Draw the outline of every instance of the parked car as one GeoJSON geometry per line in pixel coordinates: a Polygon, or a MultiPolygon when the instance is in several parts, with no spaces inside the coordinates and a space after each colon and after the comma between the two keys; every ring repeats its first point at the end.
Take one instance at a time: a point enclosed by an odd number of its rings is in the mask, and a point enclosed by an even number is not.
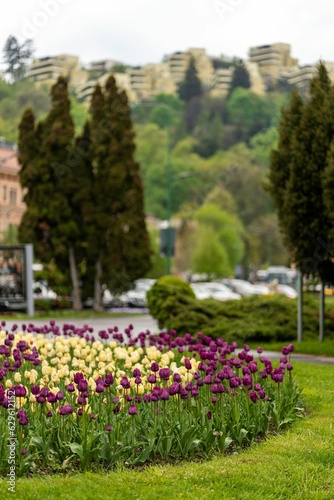
{"type": "Polygon", "coordinates": [[[205,287],[200,284],[202,283],[191,283],[190,285],[195,294],[196,299],[201,300],[209,298],[211,298],[211,294],[209,290],[205,287]]]}
{"type": "Polygon", "coordinates": [[[241,296],[240,294],[233,291],[228,287],[225,284],[216,282],[205,282],[200,284],[209,292],[211,298],[222,301],[231,300],[238,300],[242,297],[241,296]]]}
{"type": "Polygon", "coordinates": [[[147,306],[147,299],[146,295],[148,290],[151,288],[155,281],[156,280],[150,279],[140,279],[135,281],[134,288],[126,292],[119,295],[115,294],[112,294],[110,290],[106,289],[104,291],[102,302],[105,307],[134,307],[143,308],[147,306]]]}
{"type": "Polygon", "coordinates": [[[260,284],[254,285],[248,281],[240,279],[229,279],[224,281],[227,286],[236,293],[240,294],[242,296],[265,295],[270,295],[271,292],[268,286],[260,284]]]}
{"type": "Polygon", "coordinates": [[[293,288],[288,285],[278,284],[275,287],[276,293],[283,295],[284,295],[288,298],[289,298],[293,299],[298,297],[298,292],[293,288]]]}
{"type": "Polygon", "coordinates": [[[147,307],[147,298],[146,294],[154,284],[155,280],[149,279],[140,279],[135,282],[135,287],[124,294],[126,296],[126,300],[129,307],[147,307]]]}

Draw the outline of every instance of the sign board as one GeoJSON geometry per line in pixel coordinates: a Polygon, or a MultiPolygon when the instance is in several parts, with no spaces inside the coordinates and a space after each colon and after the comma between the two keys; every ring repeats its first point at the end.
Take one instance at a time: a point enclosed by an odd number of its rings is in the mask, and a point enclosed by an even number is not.
{"type": "Polygon", "coordinates": [[[34,315],[34,307],[32,286],[33,276],[32,268],[33,254],[32,245],[0,245],[0,310],[14,310],[27,309],[28,314],[34,315]]]}
{"type": "Polygon", "coordinates": [[[168,228],[164,228],[160,230],[160,256],[163,257],[173,257],[175,252],[175,229],[170,227],[168,228]]]}

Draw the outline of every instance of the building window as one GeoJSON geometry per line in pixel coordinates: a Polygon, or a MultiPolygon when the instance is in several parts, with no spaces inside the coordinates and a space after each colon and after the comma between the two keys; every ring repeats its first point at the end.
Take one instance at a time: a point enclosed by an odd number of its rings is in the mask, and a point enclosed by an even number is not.
{"type": "Polygon", "coordinates": [[[17,202],[17,190],[15,189],[11,189],[10,192],[10,204],[15,205],[17,202]]]}

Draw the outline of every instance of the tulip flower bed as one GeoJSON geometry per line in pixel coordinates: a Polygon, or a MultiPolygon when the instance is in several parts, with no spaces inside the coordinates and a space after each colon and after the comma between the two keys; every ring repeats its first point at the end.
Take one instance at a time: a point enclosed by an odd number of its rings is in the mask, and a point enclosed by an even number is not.
{"type": "Polygon", "coordinates": [[[239,449],[292,422],[301,411],[298,407],[300,391],[293,380],[290,356],[294,349],[292,344],[282,349],[282,356],[277,367],[264,357],[260,347],[256,356],[251,355],[247,345],[237,351],[237,343],[229,344],[221,339],[212,339],[200,333],[178,337],[175,331],[153,335],[148,330],[134,337],[131,325],[121,334],[116,327],[94,334],[92,327],[76,328],[72,325],[65,325],[62,330],[52,321],[43,328],[23,325],[7,331],[5,321],[0,328],[0,469],[2,475],[7,475],[11,456],[15,463],[17,476],[45,469],[49,472],[72,468],[110,468],[120,464],[131,466],[155,462],[205,458],[217,453],[239,449]]]}

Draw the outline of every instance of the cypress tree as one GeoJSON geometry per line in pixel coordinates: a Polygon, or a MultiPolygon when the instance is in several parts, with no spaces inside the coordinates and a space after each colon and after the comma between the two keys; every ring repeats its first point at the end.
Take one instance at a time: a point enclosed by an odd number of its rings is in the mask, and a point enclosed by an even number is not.
{"type": "Polygon", "coordinates": [[[25,198],[27,209],[23,217],[19,230],[20,241],[33,242],[36,256],[46,263],[54,258],[58,266],[64,271],[70,270],[73,287],[74,309],[81,309],[81,304],[75,253],[77,243],[81,237],[80,226],[73,215],[76,207],[71,203],[73,193],[70,189],[69,180],[78,164],[72,157],[73,149],[74,127],[70,112],[70,102],[67,89],[67,81],[61,76],[51,90],[51,109],[47,117],[34,128],[33,115],[28,111],[24,114],[20,126],[19,151],[19,157],[22,162],[21,180],[22,186],[28,190],[25,198]]]}
{"type": "Polygon", "coordinates": [[[196,67],[194,58],[191,56],[188,67],[186,71],[184,80],[180,82],[178,90],[179,97],[184,101],[189,102],[195,97],[200,97],[203,93],[201,81],[200,81],[196,67]]]}
{"type": "Polygon", "coordinates": [[[291,96],[289,108],[282,110],[279,128],[279,141],[277,149],[272,151],[270,161],[269,184],[266,186],[272,197],[277,210],[280,226],[286,241],[287,246],[290,246],[284,231],[285,204],[287,184],[290,176],[290,167],[293,155],[293,149],[292,145],[299,126],[303,109],[303,103],[301,98],[297,91],[293,90],[291,96]]]}
{"type": "Polygon", "coordinates": [[[149,237],[145,221],[143,188],[138,163],[134,162],[135,143],[129,105],[126,93],[117,88],[115,79],[111,76],[106,83],[104,91],[97,85],[92,99],[91,110],[90,132],[92,149],[92,160],[94,179],[93,188],[95,207],[94,213],[95,229],[90,236],[90,257],[95,259],[96,271],[95,275],[94,308],[101,308],[102,280],[115,290],[125,290],[131,287],[132,283],[147,272],[151,266],[149,237]]]}
{"type": "Polygon", "coordinates": [[[282,114],[280,129],[280,139],[278,150],[272,153],[270,169],[270,190],[278,210],[278,214],[285,241],[291,253],[293,261],[305,276],[318,276],[324,282],[334,283],[333,249],[327,240],[333,232],[333,224],[329,210],[330,202],[328,193],[331,180],[331,146],[334,135],[333,102],[333,88],[324,65],[319,63],[316,74],[311,83],[310,99],[303,105],[297,95],[293,94],[289,110],[282,114]],[[327,185],[327,192],[323,187],[327,185]]]}
{"type": "Polygon", "coordinates": [[[238,87],[246,88],[247,89],[251,87],[250,75],[245,65],[242,61],[240,61],[234,67],[232,79],[229,91],[231,94],[233,90],[238,87]]]}

